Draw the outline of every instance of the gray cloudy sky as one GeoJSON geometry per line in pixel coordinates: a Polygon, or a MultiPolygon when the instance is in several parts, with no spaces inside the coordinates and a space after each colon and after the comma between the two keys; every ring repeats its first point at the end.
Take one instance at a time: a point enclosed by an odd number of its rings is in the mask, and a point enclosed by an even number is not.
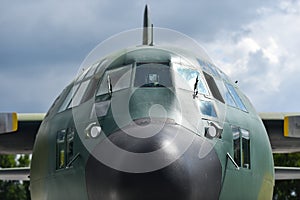
{"type": "Polygon", "coordinates": [[[219,67],[233,79],[239,81],[239,85],[242,90],[250,99],[259,112],[267,111],[272,112],[300,112],[300,96],[299,92],[300,80],[300,1],[288,0],[243,1],[191,0],[187,1],[165,0],[133,0],[127,1],[105,0],[88,0],[84,1],[76,0],[42,0],[38,1],[30,0],[1,0],[0,8],[0,111],[35,112],[46,112],[55,98],[62,90],[75,76],[83,59],[98,44],[109,37],[123,31],[141,27],[143,11],[145,3],[149,4],[152,21],[155,26],[173,29],[183,33],[193,38],[203,46],[219,67]]]}

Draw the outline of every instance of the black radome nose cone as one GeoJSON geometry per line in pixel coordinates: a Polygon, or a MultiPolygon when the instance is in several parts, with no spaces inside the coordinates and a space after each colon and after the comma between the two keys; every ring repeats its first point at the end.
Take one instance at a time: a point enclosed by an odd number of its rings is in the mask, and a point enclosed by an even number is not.
{"type": "MultiPolygon", "coordinates": [[[[146,172],[139,171],[138,173],[124,171],[112,168],[104,164],[96,158],[98,154],[105,150],[101,147],[102,143],[97,146],[91,154],[87,162],[86,169],[86,184],[89,200],[95,200],[103,199],[106,200],[166,200],[183,200],[218,199],[221,188],[221,180],[222,174],[221,165],[217,155],[213,148],[208,151],[207,155],[202,158],[199,157],[199,152],[202,146],[210,147],[203,138],[196,136],[185,152],[181,156],[165,167],[146,172]]],[[[165,125],[159,133],[152,137],[146,138],[137,138],[129,135],[120,130],[110,135],[108,139],[117,146],[127,151],[138,153],[152,152],[162,148],[166,140],[174,138],[174,128],[184,136],[190,137],[193,133],[184,128],[174,124],[170,125],[165,125]]],[[[173,155],[172,153],[160,154],[167,157],[166,159],[170,159],[173,155]]],[[[126,156],[121,158],[120,163],[127,159],[126,156]]],[[[116,159],[113,155],[110,159],[116,159]]]]}

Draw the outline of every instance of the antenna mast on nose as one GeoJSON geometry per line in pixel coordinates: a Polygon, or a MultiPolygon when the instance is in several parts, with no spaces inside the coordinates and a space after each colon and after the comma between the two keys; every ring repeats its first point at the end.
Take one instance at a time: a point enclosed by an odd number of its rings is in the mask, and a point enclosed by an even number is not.
{"type": "Polygon", "coordinates": [[[143,30],[143,45],[153,46],[153,24],[151,24],[148,13],[148,7],[146,4],[144,13],[143,30]]]}

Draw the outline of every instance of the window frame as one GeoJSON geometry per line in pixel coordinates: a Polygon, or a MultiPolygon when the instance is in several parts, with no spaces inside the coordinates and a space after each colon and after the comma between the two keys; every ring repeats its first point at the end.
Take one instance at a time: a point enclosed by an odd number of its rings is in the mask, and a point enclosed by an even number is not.
{"type": "Polygon", "coordinates": [[[112,86],[112,91],[113,93],[121,90],[127,89],[131,87],[133,71],[133,64],[127,64],[129,65],[125,65],[111,69],[106,69],[103,73],[102,77],[98,85],[98,90],[97,88],[95,96],[100,96],[109,94],[107,82],[108,81],[107,77],[109,76],[110,78],[112,72],[113,73],[118,71],[118,70],[120,71],[124,69],[125,73],[122,74],[129,73],[129,79],[126,83],[126,85],[116,89],[117,88],[114,88],[119,81],[122,76],[122,75],[120,76],[116,82],[112,86]],[[128,69],[125,69],[126,68],[128,69]]]}
{"type": "Polygon", "coordinates": [[[172,73],[173,71],[175,82],[175,87],[183,90],[192,91],[193,93],[194,88],[194,84],[196,80],[196,78],[198,75],[198,86],[197,84],[199,94],[209,97],[211,94],[211,93],[203,75],[202,71],[200,71],[194,67],[179,63],[171,63],[172,73]],[[183,74],[178,71],[179,68],[189,70],[195,71],[197,75],[188,80],[187,78],[182,75],[183,74]],[[186,81],[187,83],[187,84],[183,86],[183,84],[177,84],[181,82],[182,81],[186,81]],[[191,81],[194,80],[191,85],[190,81],[191,81]],[[204,87],[200,87],[200,83],[202,86],[204,87]],[[185,87],[187,85],[190,87],[185,87]],[[202,88],[201,90],[198,88],[202,88]],[[203,88],[204,92],[202,90],[203,88]]]}
{"type": "Polygon", "coordinates": [[[234,126],[230,127],[232,128],[233,144],[233,158],[236,163],[240,168],[241,166],[241,143],[239,127],[234,126]]]}
{"type": "Polygon", "coordinates": [[[204,71],[203,70],[203,74],[209,89],[211,93],[214,98],[215,99],[219,101],[224,104],[225,104],[225,102],[220,90],[218,87],[218,86],[213,76],[204,71]]]}
{"type": "MultiPolygon", "coordinates": [[[[132,82],[133,87],[138,88],[157,88],[161,87],[170,88],[174,87],[174,83],[172,74],[172,70],[171,63],[167,62],[140,62],[135,64],[133,72],[134,71],[132,78],[133,81],[132,82]],[[153,69],[155,66],[156,65],[160,65],[165,67],[164,71],[166,68],[168,72],[166,74],[170,75],[169,76],[166,82],[164,82],[168,84],[158,84],[156,87],[155,84],[152,86],[144,86],[147,84],[147,85],[152,83],[146,83],[141,84],[141,82],[138,82],[137,84],[137,77],[138,73],[137,71],[144,67],[149,67],[147,66],[142,66],[145,65],[153,65],[153,69]]],[[[151,66],[147,69],[150,71],[152,66],[151,66]]],[[[149,72],[148,76],[150,74],[149,72]]],[[[159,73],[158,75],[160,75],[159,73]]]]}
{"type": "Polygon", "coordinates": [[[238,109],[245,112],[249,112],[248,111],[244,103],[236,90],[233,85],[227,82],[224,82],[225,86],[225,87],[227,91],[225,91],[226,94],[224,95],[228,94],[230,98],[234,103],[235,105],[228,104],[227,100],[226,102],[228,106],[229,105],[230,106],[238,109]]]}
{"type": "Polygon", "coordinates": [[[57,131],[56,140],[56,170],[60,170],[65,168],[66,166],[66,151],[65,153],[66,147],[65,149],[66,143],[66,129],[62,129],[62,130],[57,131]]]}
{"type": "Polygon", "coordinates": [[[245,168],[249,169],[251,168],[251,164],[250,141],[250,133],[249,131],[244,129],[240,129],[241,133],[242,142],[241,140],[242,146],[242,150],[241,154],[242,158],[241,162],[244,169],[245,168]]]}
{"type": "Polygon", "coordinates": [[[68,168],[73,166],[68,166],[72,159],[74,158],[75,154],[74,144],[75,142],[75,134],[76,136],[75,129],[73,128],[69,128],[67,129],[62,129],[58,131],[57,130],[56,141],[56,171],[62,170],[68,168]]]}
{"type": "Polygon", "coordinates": [[[198,101],[199,105],[199,109],[201,114],[211,118],[218,118],[218,113],[216,108],[215,103],[213,100],[205,98],[202,98],[198,101]],[[209,113],[205,111],[208,111],[203,109],[205,109],[209,108],[207,107],[204,108],[203,106],[207,106],[208,104],[210,107],[209,113]]]}
{"type": "Polygon", "coordinates": [[[232,125],[231,128],[232,132],[233,152],[233,156],[234,160],[240,168],[251,170],[251,135],[250,131],[240,127],[232,125]]]}
{"type": "Polygon", "coordinates": [[[88,79],[83,81],[77,84],[80,86],[77,86],[77,90],[76,91],[71,99],[71,100],[68,107],[67,108],[67,109],[75,107],[81,104],[82,100],[83,99],[88,88],[90,84],[91,79],[88,79]]]}

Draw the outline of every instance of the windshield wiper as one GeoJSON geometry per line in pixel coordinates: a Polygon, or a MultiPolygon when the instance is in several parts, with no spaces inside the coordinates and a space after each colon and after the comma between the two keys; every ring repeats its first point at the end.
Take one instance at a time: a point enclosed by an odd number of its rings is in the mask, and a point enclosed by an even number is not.
{"type": "Polygon", "coordinates": [[[194,85],[194,89],[193,98],[194,100],[197,96],[198,98],[197,94],[198,96],[198,83],[199,81],[198,76],[197,74],[196,80],[194,85]]]}
{"type": "Polygon", "coordinates": [[[107,78],[108,88],[108,92],[111,97],[112,95],[112,91],[113,93],[112,88],[111,80],[108,74],[107,78]]]}

